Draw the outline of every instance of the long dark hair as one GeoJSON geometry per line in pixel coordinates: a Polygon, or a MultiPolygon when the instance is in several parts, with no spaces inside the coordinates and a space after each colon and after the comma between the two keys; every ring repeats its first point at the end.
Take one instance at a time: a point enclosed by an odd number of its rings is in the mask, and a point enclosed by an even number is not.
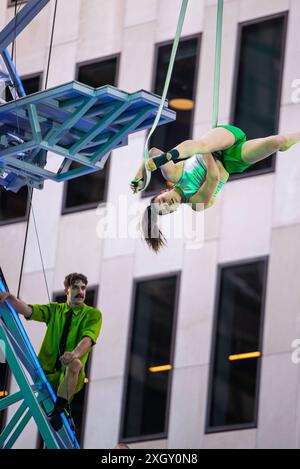
{"type": "Polygon", "coordinates": [[[161,248],[167,244],[166,240],[158,226],[158,212],[155,206],[155,198],[156,197],[152,198],[149,206],[147,206],[143,214],[141,222],[141,229],[145,240],[150,249],[157,253],[158,253],[161,248]]]}

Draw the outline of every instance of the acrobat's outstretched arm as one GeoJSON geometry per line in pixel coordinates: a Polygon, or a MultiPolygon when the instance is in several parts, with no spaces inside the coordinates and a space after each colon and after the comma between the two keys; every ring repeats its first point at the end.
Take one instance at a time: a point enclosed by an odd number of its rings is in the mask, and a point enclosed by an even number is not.
{"type": "MultiPolygon", "coordinates": [[[[177,182],[178,178],[178,168],[173,161],[169,161],[162,165],[160,169],[163,176],[167,181],[177,182]]],[[[134,193],[139,192],[143,186],[143,181],[145,169],[145,161],[143,161],[136,174],[134,179],[131,181],[130,186],[134,193]]],[[[164,154],[163,151],[157,148],[151,148],[149,152],[150,158],[164,154]]]]}
{"type": "Polygon", "coordinates": [[[130,184],[130,188],[132,189],[133,193],[136,193],[140,191],[143,186],[143,182],[145,167],[145,162],[143,161],[137,172],[135,176],[131,181],[130,184]]]}
{"type": "Polygon", "coordinates": [[[212,199],[220,181],[220,169],[219,162],[216,162],[212,155],[205,155],[204,159],[207,167],[207,171],[206,180],[194,195],[190,199],[190,203],[192,203],[192,208],[197,211],[200,211],[211,206],[214,202],[212,199]]]}

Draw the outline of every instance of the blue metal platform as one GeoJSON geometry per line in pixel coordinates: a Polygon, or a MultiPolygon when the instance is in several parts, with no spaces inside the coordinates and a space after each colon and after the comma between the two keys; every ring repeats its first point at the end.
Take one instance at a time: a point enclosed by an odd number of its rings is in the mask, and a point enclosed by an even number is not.
{"type": "MultiPolygon", "coordinates": [[[[44,180],[48,179],[59,182],[68,180],[103,169],[110,152],[114,149],[128,145],[128,135],[151,127],[160,104],[160,97],[143,90],[130,94],[111,86],[106,86],[96,89],[74,81],[17,100],[0,106],[0,184],[15,192],[25,184],[42,190],[44,180]],[[62,160],[56,171],[50,170],[46,167],[48,150],[60,156],[62,160]],[[79,167],[70,170],[71,161],[79,163],[79,167]]],[[[176,113],[168,108],[166,101],[159,125],[165,124],[175,120],[176,113]]]]}

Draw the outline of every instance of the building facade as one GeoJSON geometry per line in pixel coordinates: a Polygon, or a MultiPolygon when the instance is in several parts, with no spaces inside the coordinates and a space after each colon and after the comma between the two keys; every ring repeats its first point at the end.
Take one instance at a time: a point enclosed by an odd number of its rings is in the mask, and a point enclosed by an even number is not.
{"type": "MultiPolygon", "coordinates": [[[[157,177],[146,194],[135,196],[130,192],[129,184],[142,160],[146,132],[130,135],[128,146],[112,152],[105,171],[85,180],[78,179],[65,186],[48,182],[42,192],[34,191],[33,203],[48,284],[53,299],[62,294],[64,275],[75,271],[84,273],[89,279],[91,301],[103,312],[103,328],[89,365],[89,380],[81,403],[82,447],[87,448],[112,448],[120,440],[135,448],[300,448],[299,368],[294,354],[300,334],[300,184],[300,144],[287,152],[278,154],[244,174],[231,178],[219,195],[216,206],[200,215],[197,238],[191,226],[192,237],[171,236],[166,247],[157,255],[149,250],[136,231],[136,213],[148,204],[153,194],[163,186],[157,177]],[[108,210],[115,214],[109,219],[108,210]]],[[[181,4],[179,0],[58,0],[58,4],[48,82],[50,87],[77,79],[94,87],[109,83],[130,93],[144,88],[160,95],[181,4]]],[[[300,130],[300,49],[298,35],[300,16],[300,0],[225,0],[219,123],[240,125],[251,139],[277,133],[292,133],[300,130]]],[[[169,99],[184,98],[191,106],[184,110],[178,108],[178,123],[158,131],[152,143],[167,150],[184,139],[199,137],[212,127],[214,46],[217,9],[217,0],[190,0],[169,95],[169,99]]],[[[15,53],[18,72],[31,92],[44,88],[55,1],[51,2],[17,39],[15,53]]],[[[17,292],[28,208],[26,191],[12,199],[1,189],[0,200],[1,222],[0,230],[1,266],[12,293],[17,292]]],[[[29,303],[47,303],[48,299],[34,227],[31,222],[20,297],[29,303]]],[[[19,448],[37,448],[37,430],[33,421],[18,441],[19,448]]],[[[37,352],[45,330],[42,324],[25,324],[37,352]]],[[[178,214],[161,221],[162,231],[174,233],[174,226],[183,226],[182,216],[178,214]]],[[[0,4],[0,28],[14,16],[14,8],[2,0],[0,4]]],[[[56,155],[49,155],[48,165],[57,165],[56,155]]]]}

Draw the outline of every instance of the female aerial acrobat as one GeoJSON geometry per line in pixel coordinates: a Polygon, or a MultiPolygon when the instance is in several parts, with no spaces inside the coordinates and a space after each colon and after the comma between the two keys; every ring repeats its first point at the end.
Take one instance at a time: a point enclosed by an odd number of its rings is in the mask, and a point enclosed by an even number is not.
{"type": "MultiPolygon", "coordinates": [[[[252,165],[272,155],[278,151],[286,151],[300,140],[300,133],[285,135],[277,135],[247,141],[245,133],[239,128],[229,125],[221,125],[209,131],[198,140],[186,140],[173,149],[166,153],[156,148],[150,149],[150,158],[146,164],[148,170],[152,172],[160,168],[164,178],[175,185],[171,190],[164,190],[151,199],[151,203],[144,212],[141,225],[145,240],[149,247],[156,252],[167,243],[157,224],[158,215],[170,214],[177,210],[180,204],[188,203],[193,210],[198,211],[210,208],[214,204],[216,196],[227,181],[230,174],[243,172],[252,165]]],[[[130,185],[134,193],[138,191],[143,187],[144,167],[144,161],[130,185]]]]}

